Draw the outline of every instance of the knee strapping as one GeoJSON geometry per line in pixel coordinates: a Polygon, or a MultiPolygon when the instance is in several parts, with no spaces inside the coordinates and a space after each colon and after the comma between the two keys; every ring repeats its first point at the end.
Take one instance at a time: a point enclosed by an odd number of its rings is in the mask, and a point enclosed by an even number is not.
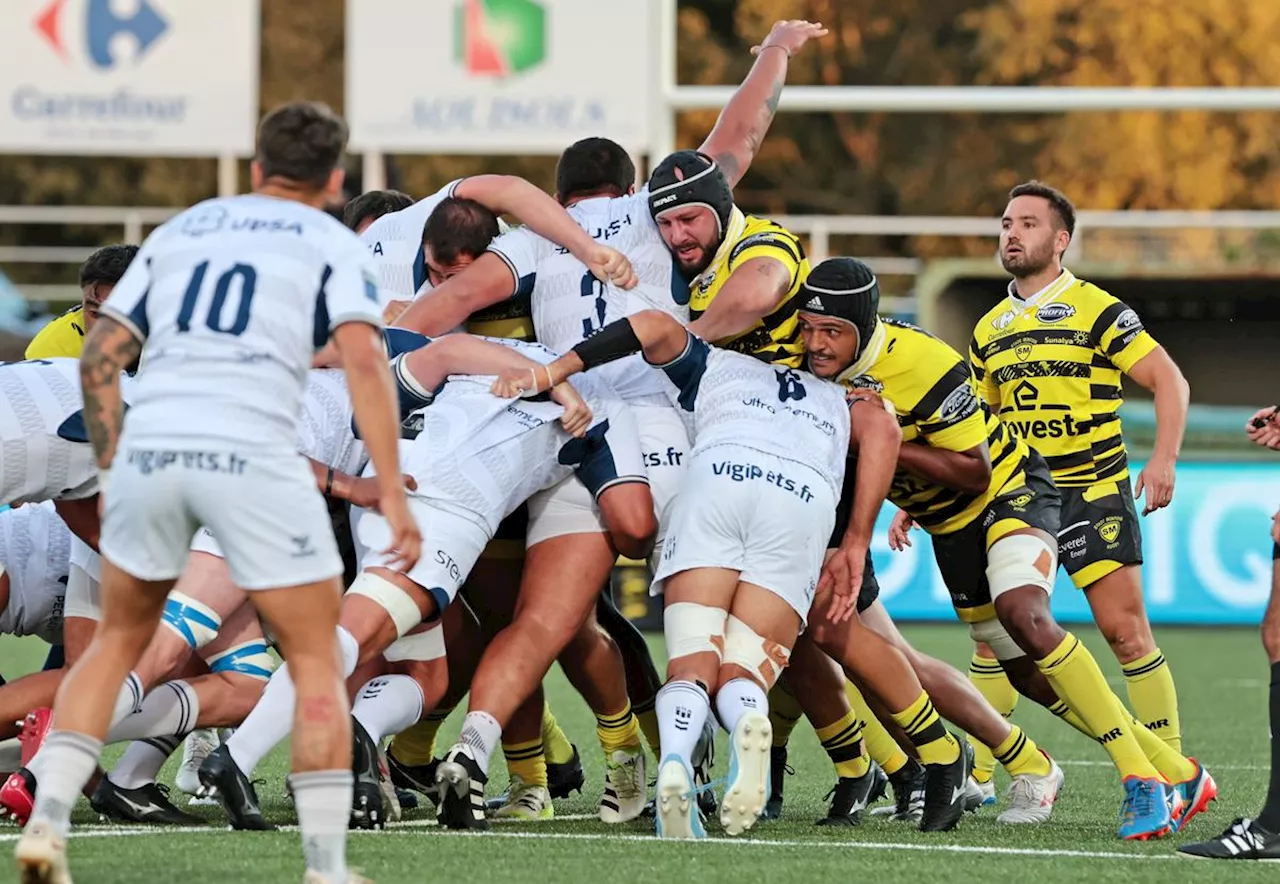
{"type": "Polygon", "coordinates": [[[987,620],[970,623],[970,635],[973,641],[987,644],[1000,661],[1004,661],[1016,659],[1026,655],[1009,634],[999,619],[992,618],[987,620]]]}
{"type": "Polygon", "coordinates": [[[1051,594],[1053,587],[1053,579],[1057,569],[1057,551],[1042,537],[1032,534],[1014,534],[1000,539],[988,550],[986,574],[993,601],[1006,592],[1026,586],[1036,586],[1051,594]]]}
{"type": "Polygon", "coordinates": [[[232,673],[244,675],[264,681],[268,681],[276,666],[275,660],[270,654],[265,640],[253,640],[223,651],[206,659],[210,669],[213,673],[232,673]]]}
{"type": "Polygon", "coordinates": [[[771,687],[788,664],[791,653],[790,649],[759,635],[746,622],[729,614],[725,634],[723,663],[736,665],[745,670],[759,675],[765,688],[771,687]]]}
{"type": "Polygon", "coordinates": [[[668,655],[671,660],[699,653],[714,653],[718,659],[723,660],[726,647],[726,622],[729,614],[722,609],[696,603],[678,602],[667,606],[664,613],[664,632],[668,655]]]}
{"type": "Polygon", "coordinates": [[[216,637],[222,625],[221,619],[216,612],[207,606],[181,593],[171,591],[165,603],[162,622],[184,640],[192,650],[198,650],[206,645],[216,637]]]}
{"type": "Polygon", "coordinates": [[[403,636],[391,644],[382,654],[388,662],[423,662],[447,657],[443,628],[438,624],[422,632],[403,636]]]}
{"type": "Polygon", "coordinates": [[[397,631],[397,638],[401,638],[422,621],[422,614],[414,600],[400,587],[380,576],[366,571],[358,576],[348,591],[348,595],[360,595],[368,598],[381,607],[391,619],[397,631]]]}

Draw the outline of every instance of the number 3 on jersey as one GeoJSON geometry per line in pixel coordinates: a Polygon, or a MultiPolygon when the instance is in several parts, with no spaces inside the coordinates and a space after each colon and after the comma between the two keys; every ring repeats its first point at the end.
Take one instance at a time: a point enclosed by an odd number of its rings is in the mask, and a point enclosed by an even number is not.
{"type": "MultiPolygon", "coordinates": [[[[256,270],[251,266],[237,263],[217,278],[204,318],[204,325],[213,332],[238,336],[246,330],[249,320],[251,303],[256,285],[256,270]],[[226,304],[233,285],[238,282],[237,305],[229,323],[224,315],[226,304]]],[[[179,332],[185,333],[190,331],[197,304],[209,267],[209,261],[197,265],[184,295],[176,323],[179,332]]]]}
{"type": "Polygon", "coordinates": [[[584,339],[600,331],[604,324],[606,312],[605,287],[589,270],[584,275],[581,281],[580,293],[582,297],[595,297],[595,324],[590,316],[583,319],[583,335],[584,339]]]}

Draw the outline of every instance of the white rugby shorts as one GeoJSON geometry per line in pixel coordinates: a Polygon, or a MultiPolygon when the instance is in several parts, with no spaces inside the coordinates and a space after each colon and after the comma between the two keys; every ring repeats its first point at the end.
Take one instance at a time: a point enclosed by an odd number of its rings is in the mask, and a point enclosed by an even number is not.
{"type": "Polygon", "coordinates": [[[693,453],[681,493],[674,502],[671,523],[656,570],[650,594],[661,594],[665,579],[682,572],[702,568],[722,568],[740,572],[740,580],[766,588],[783,599],[805,620],[811,604],[824,560],[826,544],[834,527],[835,503],[829,485],[820,474],[805,465],[738,445],[719,445],[693,453]]]}
{"type": "Polygon", "coordinates": [[[99,549],[116,565],[140,580],[155,581],[176,579],[183,569],[197,531],[204,525],[217,540],[236,586],[249,591],[288,587],[328,580],[343,573],[326,506],[305,458],[295,453],[174,450],[135,442],[125,445],[114,460],[99,549]]]}
{"type": "MultiPolygon", "coordinates": [[[[611,426],[608,438],[617,477],[626,482],[626,477],[646,476],[650,487],[661,538],[666,516],[676,493],[688,456],[689,447],[687,431],[678,413],[669,405],[629,405],[627,411],[634,422],[634,429],[624,426],[611,426]]],[[[570,476],[558,484],[536,494],[528,501],[529,525],[526,537],[526,548],[552,538],[573,534],[605,533],[607,529],[592,494],[576,476],[570,476]]]]}
{"type": "MultiPolygon", "coordinates": [[[[409,509],[423,538],[422,551],[418,563],[405,575],[433,596],[440,610],[450,605],[492,537],[492,533],[476,517],[449,503],[411,495],[407,498],[409,509]]],[[[390,545],[392,537],[389,523],[381,514],[373,511],[363,511],[353,531],[363,552],[360,568],[388,567],[383,551],[390,545]]]]}

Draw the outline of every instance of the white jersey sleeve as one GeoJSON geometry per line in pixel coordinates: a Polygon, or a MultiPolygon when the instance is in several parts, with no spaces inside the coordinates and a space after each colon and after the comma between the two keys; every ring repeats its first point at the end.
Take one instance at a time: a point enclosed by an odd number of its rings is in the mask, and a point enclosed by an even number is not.
{"type": "Polygon", "coordinates": [[[537,234],[528,227],[519,227],[499,236],[490,245],[488,251],[496,255],[506,263],[512,274],[513,282],[512,294],[535,287],[539,267],[545,258],[556,251],[558,247],[552,242],[537,234]]]}
{"type": "Polygon", "coordinates": [[[343,254],[335,255],[333,261],[326,266],[321,282],[320,291],[325,304],[317,306],[316,337],[318,343],[322,334],[321,325],[325,325],[325,339],[339,326],[348,322],[359,322],[382,328],[383,323],[379,292],[373,260],[356,239],[342,243],[343,254]]]}

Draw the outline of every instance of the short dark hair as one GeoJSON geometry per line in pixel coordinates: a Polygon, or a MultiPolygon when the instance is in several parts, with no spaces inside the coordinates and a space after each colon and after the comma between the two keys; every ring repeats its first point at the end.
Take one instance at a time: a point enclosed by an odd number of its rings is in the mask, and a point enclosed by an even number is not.
{"type": "Polygon", "coordinates": [[[396,190],[373,190],[356,197],[347,203],[343,211],[342,221],[350,230],[355,230],[364,220],[375,220],[387,214],[405,209],[412,205],[414,201],[409,195],[396,190]]]}
{"type": "Polygon", "coordinates": [[[498,217],[490,210],[474,200],[458,197],[448,197],[440,202],[428,217],[423,234],[423,244],[430,248],[433,259],[441,264],[453,264],[461,255],[473,258],[481,256],[499,232],[498,217]]]}
{"type": "Polygon", "coordinates": [[[1040,197],[1048,201],[1053,212],[1060,226],[1068,232],[1069,236],[1073,236],[1076,220],[1076,214],[1075,207],[1067,196],[1057,189],[1040,181],[1033,179],[1016,186],[1009,191],[1009,200],[1022,196],[1040,197]]]}
{"type": "Polygon", "coordinates": [[[113,244],[101,248],[93,252],[79,268],[79,284],[81,288],[91,285],[105,284],[114,286],[119,283],[138,251],[138,245],[113,244]]]}
{"type": "Polygon", "coordinates": [[[557,163],[556,178],[557,197],[562,201],[575,195],[612,189],[619,195],[625,194],[636,181],[636,170],[633,161],[622,147],[610,139],[598,137],[593,137],[580,140],[563,151],[557,163]]]}
{"type": "Polygon", "coordinates": [[[340,166],[348,137],[347,123],[326,105],[318,102],[293,102],[276,108],[265,116],[258,127],[256,159],[265,178],[280,178],[319,190],[324,188],[332,172],[340,166]]]}

